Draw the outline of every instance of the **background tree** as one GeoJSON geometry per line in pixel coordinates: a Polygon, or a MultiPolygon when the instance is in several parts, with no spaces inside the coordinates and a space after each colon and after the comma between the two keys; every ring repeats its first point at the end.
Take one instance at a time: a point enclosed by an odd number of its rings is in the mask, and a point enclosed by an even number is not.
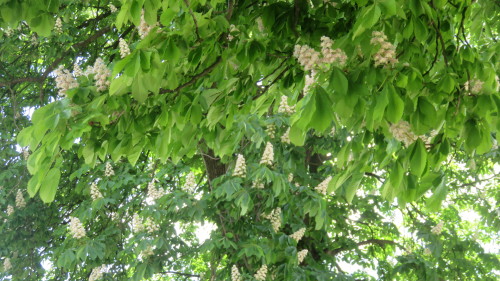
{"type": "Polygon", "coordinates": [[[63,1],[0,1],[0,67],[1,139],[0,204],[3,210],[0,227],[1,278],[8,280],[351,280],[498,280],[499,191],[498,186],[499,74],[499,3],[495,1],[399,1],[395,0],[319,1],[239,1],[203,0],[63,1]],[[196,237],[211,232],[207,241],[196,237]]]}

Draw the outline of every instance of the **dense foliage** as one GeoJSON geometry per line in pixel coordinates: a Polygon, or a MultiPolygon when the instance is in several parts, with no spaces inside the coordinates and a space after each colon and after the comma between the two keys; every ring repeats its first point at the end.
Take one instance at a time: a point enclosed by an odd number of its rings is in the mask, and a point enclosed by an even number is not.
{"type": "Polygon", "coordinates": [[[375,0],[337,1],[163,0],[79,1],[59,0],[0,0],[0,186],[0,280],[459,280],[497,280],[499,276],[500,201],[499,178],[500,83],[499,2],[488,0],[375,0]]]}

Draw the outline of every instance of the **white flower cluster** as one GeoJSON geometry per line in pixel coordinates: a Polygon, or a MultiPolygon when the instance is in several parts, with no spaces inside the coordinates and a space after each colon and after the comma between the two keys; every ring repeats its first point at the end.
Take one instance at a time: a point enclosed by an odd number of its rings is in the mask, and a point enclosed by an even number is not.
{"type": "Polygon", "coordinates": [[[27,149],[23,149],[22,151],[22,155],[24,160],[28,160],[28,159],[30,155],[29,149],[25,148],[27,149]]]}
{"type": "Polygon", "coordinates": [[[143,260],[154,254],[153,249],[153,247],[152,246],[148,246],[146,249],[141,251],[139,255],[139,257],[142,261],[143,260]]]}
{"type": "Polygon", "coordinates": [[[242,154],[238,154],[235,166],[233,173],[233,176],[245,178],[246,176],[246,164],[244,156],[242,154]]]}
{"type": "Polygon", "coordinates": [[[120,54],[121,58],[124,58],[130,54],[130,49],[126,41],[122,38],[120,38],[119,41],[119,46],[120,54]]]}
{"type": "Polygon", "coordinates": [[[259,281],[264,281],[266,280],[267,272],[268,270],[267,265],[263,265],[256,273],[254,276],[255,279],[259,281]]]}
{"type": "Polygon", "coordinates": [[[291,173],[290,172],[287,179],[289,180],[287,181],[291,183],[293,181],[294,177],[295,176],[291,173]]]}
{"type": "Polygon", "coordinates": [[[90,191],[91,197],[93,200],[97,200],[98,199],[103,198],[102,194],[99,189],[96,182],[92,182],[90,191]]]}
{"type": "Polygon", "coordinates": [[[264,151],[263,155],[261,159],[260,164],[271,166],[273,165],[274,156],[273,145],[269,142],[267,142],[264,151]]]}
{"type": "Polygon", "coordinates": [[[12,205],[8,205],[7,207],[7,211],[5,212],[7,212],[7,216],[10,216],[14,213],[14,209],[12,205]]]}
{"type": "Polygon", "coordinates": [[[323,62],[327,64],[335,64],[341,67],[345,66],[345,65],[347,61],[347,56],[343,50],[339,49],[332,49],[333,42],[329,37],[323,36],[321,38],[321,43],[322,51],[321,51],[323,58],[323,62]]]}
{"type": "Polygon", "coordinates": [[[104,266],[101,266],[94,268],[91,273],[89,277],[89,281],[95,281],[101,279],[103,276],[103,270],[104,266]]]}
{"type": "Polygon", "coordinates": [[[150,218],[147,218],[146,221],[146,229],[148,233],[153,233],[159,231],[160,228],[158,224],[154,223],[150,218]]]}
{"type": "Polygon", "coordinates": [[[335,126],[333,126],[330,132],[330,136],[333,136],[331,137],[335,136],[336,130],[335,126]]]}
{"type": "Polygon", "coordinates": [[[286,95],[282,95],[281,98],[280,104],[278,109],[278,113],[283,113],[289,115],[295,113],[295,105],[291,106],[289,106],[288,102],[288,98],[286,95]]]}
{"type": "Polygon", "coordinates": [[[396,57],[396,50],[395,46],[391,43],[387,41],[387,36],[383,32],[377,31],[373,31],[370,43],[373,45],[378,45],[381,47],[374,56],[375,66],[383,65],[383,66],[391,64],[392,66],[399,61],[396,57]]]}
{"type": "Polygon", "coordinates": [[[308,94],[310,90],[316,81],[315,78],[315,74],[317,74],[313,71],[311,71],[311,74],[306,75],[305,78],[304,95],[308,94]]]}
{"type": "Polygon", "coordinates": [[[234,265],[232,266],[231,275],[231,281],[243,281],[242,277],[236,265],[234,265]]]}
{"type": "Polygon", "coordinates": [[[61,18],[58,17],[55,22],[54,29],[54,30],[56,33],[61,34],[63,32],[62,27],[62,22],[61,18]]]}
{"type": "Polygon", "coordinates": [[[290,144],[291,140],[290,142],[290,135],[289,137],[290,131],[290,126],[285,133],[281,136],[281,140],[283,143],[290,144]]]}
{"type": "Polygon", "coordinates": [[[118,9],[113,4],[109,4],[109,6],[111,13],[114,13],[118,11],[118,9]]]}
{"type": "Polygon", "coordinates": [[[115,175],[112,165],[110,162],[106,162],[105,169],[105,176],[108,177],[115,175]]]}
{"type": "Polygon", "coordinates": [[[252,185],[252,188],[263,189],[264,189],[264,184],[260,181],[256,180],[258,181],[254,181],[252,185]]]}
{"type": "Polygon", "coordinates": [[[316,51],[312,48],[306,45],[295,45],[294,50],[293,56],[298,60],[299,64],[303,67],[305,71],[316,69],[320,62],[320,53],[316,51]]]}
{"type": "Polygon", "coordinates": [[[82,70],[79,65],[75,62],[73,65],[73,75],[74,77],[78,77],[84,75],[83,71],[82,70]]]}
{"type": "Polygon", "coordinates": [[[266,129],[266,134],[272,139],[274,139],[275,138],[275,134],[276,126],[273,124],[269,124],[266,129]]]}
{"type": "Polygon", "coordinates": [[[406,121],[399,121],[399,122],[395,124],[391,124],[389,130],[395,138],[399,141],[403,142],[406,147],[407,147],[417,140],[418,136],[411,131],[411,129],[410,124],[406,121]]]}
{"type": "Polygon", "coordinates": [[[78,217],[71,217],[70,219],[69,230],[74,239],[78,239],[82,238],[86,236],[86,233],[82,223],[81,222],[78,217]]]}
{"type": "Polygon", "coordinates": [[[65,95],[66,97],[66,91],[70,89],[78,87],[79,85],[78,83],[69,70],[66,69],[61,65],[53,72],[55,76],[56,86],[59,90],[59,95],[64,97],[65,95]]]}
{"type": "Polygon", "coordinates": [[[11,263],[10,258],[5,258],[3,263],[4,271],[8,271],[12,268],[12,264],[11,263]]]}
{"type": "Polygon", "coordinates": [[[479,94],[482,90],[484,83],[484,82],[478,79],[474,79],[467,81],[464,85],[464,89],[472,94],[479,94]]]}
{"type": "Polygon", "coordinates": [[[148,184],[147,193],[147,197],[148,197],[150,201],[154,201],[160,198],[164,195],[165,195],[165,190],[162,188],[157,189],[155,186],[155,179],[152,179],[148,184]]]}
{"type": "Polygon", "coordinates": [[[328,176],[328,177],[315,187],[315,189],[317,192],[322,194],[325,195],[327,194],[327,189],[329,184],[332,179],[332,176],[328,176]]]}
{"type": "Polygon", "coordinates": [[[26,203],[23,195],[21,190],[17,190],[16,199],[16,207],[19,208],[24,208],[26,205],[26,203]]]}
{"type": "Polygon", "coordinates": [[[425,248],[424,250],[424,254],[427,255],[431,255],[432,253],[430,249],[429,248],[425,248]]]}
{"type": "Polygon", "coordinates": [[[295,232],[291,235],[290,236],[290,237],[298,242],[301,240],[305,233],[306,228],[300,228],[299,230],[295,232]]]}
{"type": "Polygon", "coordinates": [[[437,235],[441,234],[443,227],[443,223],[442,221],[440,222],[431,229],[431,231],[432,233],[437,235]]]}
{"type": "Polygon", "coordinates": [[[138,233],[143,231],[144,230],[144,226],[140,217],[138,214],[134,214],[132,220],[132,232],[134,233],[138,233]]]}
{"type": "Polygon", "coordinates": [[[303,249],[305,250],[302,250],[297,253],[298,263],[299,264],[301,264],[307,255],[308,254],[308,250],[307,249],[303,249]]]}
{"type": "Polygon", "coordinates": [[[275,208],[277,209],[272,210],[270,214],[266,215],[263,215],[263,217],[270,220],[271,221],[272,227],[275,232],[278,232],[281,226],[281,208],[279,207],[275,208]]]}
{"type": "Polygon", "coordinates": [[[95,62],[93,67],[93,71],[95,75],[95,84],[96,86],[98,91],[104,91],[109,87],[110,83],[110,81],[108,81],[108,77],[109,77],[111,73],[109,69],[107,67],[102,59],[103,58],[98,58],[95,62]]]}
{"type": "Polygon", "coordinates": [[[186,180],[185,183],[183,187],[184,190],[188,192],[194,192],[196,188],[195,176],[193,172],[191,172],[186,176],[186,180]]]}
{"type": "Polygon", "coordinates": [[[144,10],[142,10],[141,15],[140,24],[138,27],[138,32],[142,40],[143,39],[144,39],[155,26],[156,25],[150,25],[146,22],[144,14],[144,10]]]}
{"type": "Polygon", "coordinates": [[[260,32],[264,32],[265,28],[263,24],[263,21],[261,17],[258,17],[256,20],[257,25],[258,29],[260,32]]]}

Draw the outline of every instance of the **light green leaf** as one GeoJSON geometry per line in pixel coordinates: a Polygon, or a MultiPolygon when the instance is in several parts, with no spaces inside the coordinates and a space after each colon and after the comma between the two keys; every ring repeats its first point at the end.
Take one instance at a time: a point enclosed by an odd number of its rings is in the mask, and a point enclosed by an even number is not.
{"type": "Polygon", "coordinates": [[[52,202],[54,199],[58,186],[61,174],[59,168],[52,168],[42,180],[40,187],[40,198],[41,198],[43,202],[48,203],[52,202]]]}

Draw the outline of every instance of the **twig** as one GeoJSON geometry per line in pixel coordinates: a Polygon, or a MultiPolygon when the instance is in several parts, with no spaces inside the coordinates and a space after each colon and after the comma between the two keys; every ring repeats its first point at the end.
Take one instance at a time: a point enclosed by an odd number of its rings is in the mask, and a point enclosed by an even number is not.
{"type": "Polygon", "coordinates": [[[165,272],[160,272],[160,274],[173,274],[189,277],[193,277],[200,278],[200,275],[188,273],[179,272],[175,271],[163,271],[165,272]]]}
{"type": "Polygon", "coordinates": [[[190,7],[190,5],[189,0],[184,0],[184,2],[186,5],[191,16],[192,16],[195,27],[195,32],[197,39],[198,42],[201,42],[202,40],[199,34],[199,30],[197,21],[194,13],[190,7]]]}

